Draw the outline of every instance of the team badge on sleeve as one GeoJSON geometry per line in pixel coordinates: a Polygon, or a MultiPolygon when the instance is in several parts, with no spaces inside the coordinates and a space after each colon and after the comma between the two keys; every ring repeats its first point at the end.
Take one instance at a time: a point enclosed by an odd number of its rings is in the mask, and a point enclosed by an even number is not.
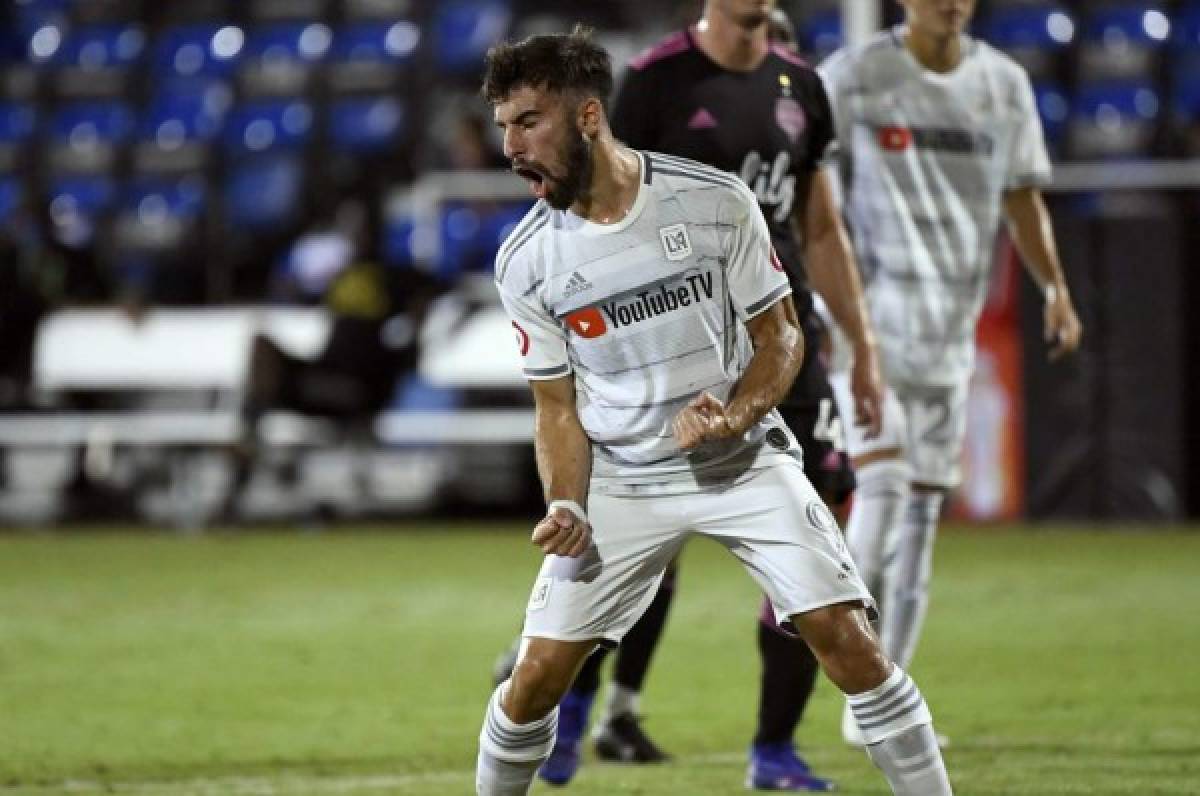
{"type": "Polygon", "coordinates": [[[530,345],[530,340],[528,335],[520,325],[513,321],[512,323],[515,333],[516,340],[520,354],[523,357],[527,355],[530,345]]]}

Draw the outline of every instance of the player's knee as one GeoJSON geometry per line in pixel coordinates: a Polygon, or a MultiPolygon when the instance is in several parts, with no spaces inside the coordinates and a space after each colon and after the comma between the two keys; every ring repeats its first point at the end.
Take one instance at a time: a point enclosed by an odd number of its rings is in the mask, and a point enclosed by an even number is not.
{"type": "Polygon", "coordinates": [[[868,623],[865,612],[859,605],[839,604],[822,608],[793,618],[793,622],[820,662],[830,679],[846,693],[858,693],[869,690],[885,680],[890,670],[890,664],[868,623]]]}
{"type": "Polygon", "coordinates": [[[526,653],[514,668],[504,706],[505,712],[513,722],[522,724],[537,720],[548,714],[559,702],[569,686],[572,678],[572,669],[559,664],[553,656],[526,653]]]}

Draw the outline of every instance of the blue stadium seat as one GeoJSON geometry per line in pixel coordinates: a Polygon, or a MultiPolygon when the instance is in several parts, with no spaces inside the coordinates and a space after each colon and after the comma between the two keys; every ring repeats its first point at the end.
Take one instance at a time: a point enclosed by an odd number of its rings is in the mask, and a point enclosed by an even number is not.
{"type": "Polygon", "coordinates": [[[139,64],[145,47],[145,35],[140,25],[129,23],[110,23],[78,27],[69,34],[53,59],[56,69],[54,80],[54,91],[60,98],[119,97],[128,93],[133,68],[139,64]]]}
{"type": "Polygon", "coordinates": [[[1083,20],[1079,46],[1079,66],[1080,78],[1085,81],[1140,78],[1152,72],[1156,65],[1156,59],[1170,37],[1171,23],[1168,15],[1160,4],[1129,0],[1128,2],[1087,5],[1088,10],[1083,20]]]}
{"type": "Polygon", "coordinates": [[[1194,158],[1200,156],[1200,73],[1192,72],[1185,75],[1177,75],[1171,94],[1171,123],[1174,134],[1179,142],[1182,155],[1194,158]]]}
{"type": "Polygon", "coordinates": [[[24,187],[19,179],[12,176],[0,174],[0,225],[6,224],[15,212],[21,203],[24,195],[24,187]]]}
{"type": "Polygon", "coordinates": [[[204,210],[207,194],[204,181],[196,177],[174,180],[143,178],[135,180],[124,188],[114,227],[116,244],[121,253],[117,257],[124,259],[122,255],[136,252],[141,254],[158,253],[175,249],[204,210]]]}
{"type": "Polygon", "coordinates": [[[400,20],[389,23],[377,22],[360,23],[343,27],[336,31],[331,52],[328,77],[331,90],[337,92],[381,91],[394,89],[414,57],[421,39],[420,29],[415,23],[407,20],[400,20]]]}
{"type": "Polygon", "coordinates": [[[140,124],[140,134],[143,139],[153,139],[168,147],[175,141],[210,140],[219,134],[232,100],[232,93],[225,84],[214,81],[206,84],[198,82],[175,86],[172,90],[162,90],[149,102],[140,124]]]}
{"type": "Polygon", "coordinates": [[[297,219],[302,205],[304,182],[304,169],[300,158],[284,153],[242,158],[225,177],[223,194],[225,209],[224,224],[228,229],[253,232],[278,229],[297,219]]]}
{"type": "Polygon", "coordinates": [[[1033,84],[1034,95],[1044,131],[1048,148],[1052,156],[1061,153],[1065,137],[1070,110],[1070,104],[1066,94],[1059,84],[1049,81],[1038,81],[1033,84]]]}
{"type": "Polygon", "coordinates": [[[124,142],[133,131],[133,113],[126,104],[114,101],[101,102],[82,102],[63,105],[54,113],[50,130],[52,137],[74,145],[85,145],[95,142],[117,144],[124,142]]]}
{"type": "Polygon", "coordinates": [[[0,173],[16,170],[19,164],[19,152],[32,137],[36,129],[37,116],[35,106],[30,103],[10,102],[0,102],[0,173]]]}
{"type": "Polygon", "coordinates": [[[326,58],[332,42],[332,30],[323,23],[288,22],[263,26],[247,32],[245,57],[239,71],[239,84],[244,94],[252,95],[293,95],[303,93],[309,89],[314,67],[326,58]]]}
{"type": "Polygon", "coordinates": [[[404,121],[404,110],[399,100],[388,96],[379,96],[338,100],[332,103],[328,111],[329,139],[335,149],[356,154],[375,154],[393,148],[401,134],[404,121]]]}
{"type": "Polygon", "coordinates": [[[1125,158],[1149,156],[1161,110],[1161,103],[1156,85],[1143,81],[1121,81],[1083,85],[1079,88],[1073,103],[1069,129],[1071,155],[1081,158],[1125,158]]]}
{"type": "Polygon", "coordinates": [[[311,105],[305,101],[293,99],[289,100],[269,100],[249,102],[235,108],[228,117],[224,137],[226,150],[232,154],[265,152],[275,150],[296,150],[304,148],[311,141],[313,124],[313,111],[311,105]]]}
{"type": "Polygon", "coordinates": [[[52,171],[59,173],[107,173],[115,167],[119,152],[134,130],[134,117],[130,107],[114,100],[70,103],[60,106],[52,117],[49,130],[51,144],[49,165],[52,171]]]}
{"type": "Polygon", "coordinates": [[[981,38],[1007,53],[1024,66],[1034,80],[1050,77],[1054,70],[1054,60],[1075,38],[1075,24],[1069,13],[1057,2],[1044,2],[997,7],[977,21],[976,29],[981,38]]]}
{"type": "Polygon", "coordinates": [[[845,38],[840,10],[833,8],[824,8],[812,12],[798,21],[797,28],[798,46],[805,55],[814,62],[818,62],[842,46],[845,38]]]}
{"type": "Polygon", "coordinates": [[[512,10],[509,3],[502,0],[450,0],[438,3],[432,22],[433,40],[432,45],[439,66],[448,70],[460,72],[478,69],[488,48],[506,36],[512,19],[512,10]]]}
{"type": "Polygon", "coordinates": [[[145,46],[145,34],[140,25],[129,23],[111,23],[80,27],[70,32],[56,56],[55,61],[59,66],[70,66],[89,71],[94,71],[108,68],[133,66],[140,60],[145,46]]]}
{"type": "Polygon", "coordinates": [[[25,142],[32,136],[36,128],[37,115],[35,106],[29,103],[9,102],[0,102],[0,143],[14,144],[25,142]]]}
{"type": "Polygon", "coordinates": [[[51,182],[48,193],[52,213],[74,214],[87,219],[93,219],[109,210],[117,197],[116,182],[107,175],[61,177],[51,182]]]}
{"type": "Polygon", "coordinates": [[[163,31],[158,37],[153,48],[152,62],[155,75],[159,80],[170,78],[215,78],[228,76],[239,61],[244,47],[245,37],[241,28],[213,22],[172,27],[163,31]]]}

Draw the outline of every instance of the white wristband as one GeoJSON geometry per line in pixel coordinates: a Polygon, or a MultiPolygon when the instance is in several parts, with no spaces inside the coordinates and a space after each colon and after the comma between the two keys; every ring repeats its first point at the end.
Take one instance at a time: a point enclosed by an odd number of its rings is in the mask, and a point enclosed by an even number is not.
{"type": "Polygon", "coordinates": [[[587,516],[585,510],[577,502],[567,499],[557,499],[551,501],[547,507],[547,513],[553,512],[556,508],[564,508],[571,512],[580,521],[584,523],[588,522],[587,516]]]}
{"type": "Polygon", "coordinates": [[[1048,284],[1044,290],[1044,302],[1047,304],[1052,304],[1056,302],[1058,297],[1058,292],[1056,286],[1052,284],[1048,284]]]}

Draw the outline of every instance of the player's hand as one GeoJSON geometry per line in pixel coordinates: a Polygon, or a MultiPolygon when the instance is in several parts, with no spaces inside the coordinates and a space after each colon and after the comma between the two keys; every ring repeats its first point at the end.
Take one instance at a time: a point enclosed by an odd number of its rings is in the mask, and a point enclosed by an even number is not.
{"type": "Polygon", "coordinates": [[[1067,354],[1074,352],[1080,345],[1083,329],[1069,296],[1066,291],[1048,288],[1044,308],[1044,339],[1051,346],[1048,356],[1050,361],[1057,361],[1067,354]]]}
{"type": "Polygon", "coordinates": [[[531,538],[533,544],[541,548],[543,553],[570,557],[579,557],[590,547],[592,534],[590,524],[577,516],[569,509],[562,507],[557,507],[547,512],[546,516],[535,526],[531,538]]]}
{"type": "Polygon", "coordinates": [[[723,439],[733,436],[737,433],[730,425],[724,404],[710,393],[705,390],[695,398],[675,417],[672,428],[674,436],[681,449],[689,450],[707,441],[723,439]]]}
{"type": "Polygon", "coordinates": [[[864,435],[868,440],[877,437],[882,432],[884,387],[879,364],[877,349],[872,342],[855,347],[850,386],[854,405],[854,424],[865,429],[864,435]]]}

